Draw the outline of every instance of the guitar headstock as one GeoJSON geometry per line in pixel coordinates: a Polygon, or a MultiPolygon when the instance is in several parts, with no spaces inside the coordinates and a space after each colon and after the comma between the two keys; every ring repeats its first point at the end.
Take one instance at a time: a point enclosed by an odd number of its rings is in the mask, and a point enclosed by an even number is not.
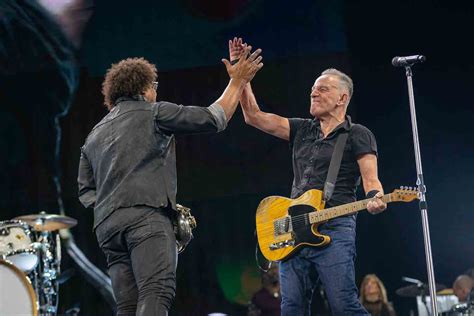
{"type": "Polygon", "coordinates": [[[410,202],[414,200],[419,198],[419,191],[415,188],[403,186],[401,186],[400,189],[395,189],[391,194],[392,201],[395,201],[410,202]]]}

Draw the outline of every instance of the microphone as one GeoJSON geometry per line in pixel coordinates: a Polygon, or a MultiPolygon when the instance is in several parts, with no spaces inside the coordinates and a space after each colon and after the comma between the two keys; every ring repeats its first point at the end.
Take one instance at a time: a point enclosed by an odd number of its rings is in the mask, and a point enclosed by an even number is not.
{"type": "Polygon", "coordinates": [[[401,67],[410,66],[416,63],[421,63],[425,61],[426,57],[422,55],[412,55],[414,56],[394,57],[392,60],[392,65],[396,67],[401,67]]]}

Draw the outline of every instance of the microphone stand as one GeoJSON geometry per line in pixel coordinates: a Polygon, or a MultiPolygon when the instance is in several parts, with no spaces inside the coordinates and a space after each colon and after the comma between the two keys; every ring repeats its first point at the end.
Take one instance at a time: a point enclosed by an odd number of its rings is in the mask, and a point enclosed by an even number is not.
{"type": "Polygon", "coordinates": [[[426,187],[424,183],[423,176],[418,134],[414,96],[412,78],[412,71],[410,65],[405,66],[408,87],[409,99],[414,146],[417,175],[417,181],[416,183],[418,187],[420,200],[419,204],[419,208],[421,212],[423,230],[426,261],[428,276],[432,315],[438,315],[434,271],[432,257],[431,245],[428,220],[426,196],[425,197],[426,187]]]}

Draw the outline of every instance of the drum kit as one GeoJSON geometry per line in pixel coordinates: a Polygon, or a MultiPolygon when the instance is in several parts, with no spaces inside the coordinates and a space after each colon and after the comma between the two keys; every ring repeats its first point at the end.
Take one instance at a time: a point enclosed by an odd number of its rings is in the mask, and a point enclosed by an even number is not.
{"type": "Polygon", "coordinates": [[[59,288],[59,282],[61,255],[61,247],[59,230],[75,226],[78,222],[71,217],[42,213],[20,216],[8,221],[0,221],[0,315],[43,315],[52,316],[57,315],[59,288]]]}
{"type": "MultiPolygon", "coordinates": [[[[442,284],[437,283],[436,286],[437,296],[436,294],[439,316],[474,316],[474,297],[471,297],[466,303],[458,303],[458,299],[454,294],[453,289],[447,288],[442,284]]],[[[396,290],[396,294],[403,297],[411,297],[417,299],[418,311],[418,315],[430,315],[430,310],[428,302],[429,298],[428,293],[428,284],[420,283],[403,287],[396,290]]]]}

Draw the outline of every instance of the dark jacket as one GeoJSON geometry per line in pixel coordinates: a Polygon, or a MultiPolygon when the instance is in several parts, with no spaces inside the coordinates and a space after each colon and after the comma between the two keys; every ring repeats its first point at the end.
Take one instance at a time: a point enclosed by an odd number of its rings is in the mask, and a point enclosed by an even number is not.
{"type": "Polygon", "coordinates": [[[144,205],[156,208],[167,206],[169,200],[171,208],[176,209],[177,175],[176,177],[175,133],[217,132],[226,128],[225,113],[220,105],[214,104],[208,107],[182,106],[167,102],[159,102],[151,104],[145,101],[141,95],[136,98],[120,98],[110,112],[92,129],[82,148],[78,174],[79,198],[84,207],[94,207],[94,229],[115,210],[119,208],[144,205]]]}

